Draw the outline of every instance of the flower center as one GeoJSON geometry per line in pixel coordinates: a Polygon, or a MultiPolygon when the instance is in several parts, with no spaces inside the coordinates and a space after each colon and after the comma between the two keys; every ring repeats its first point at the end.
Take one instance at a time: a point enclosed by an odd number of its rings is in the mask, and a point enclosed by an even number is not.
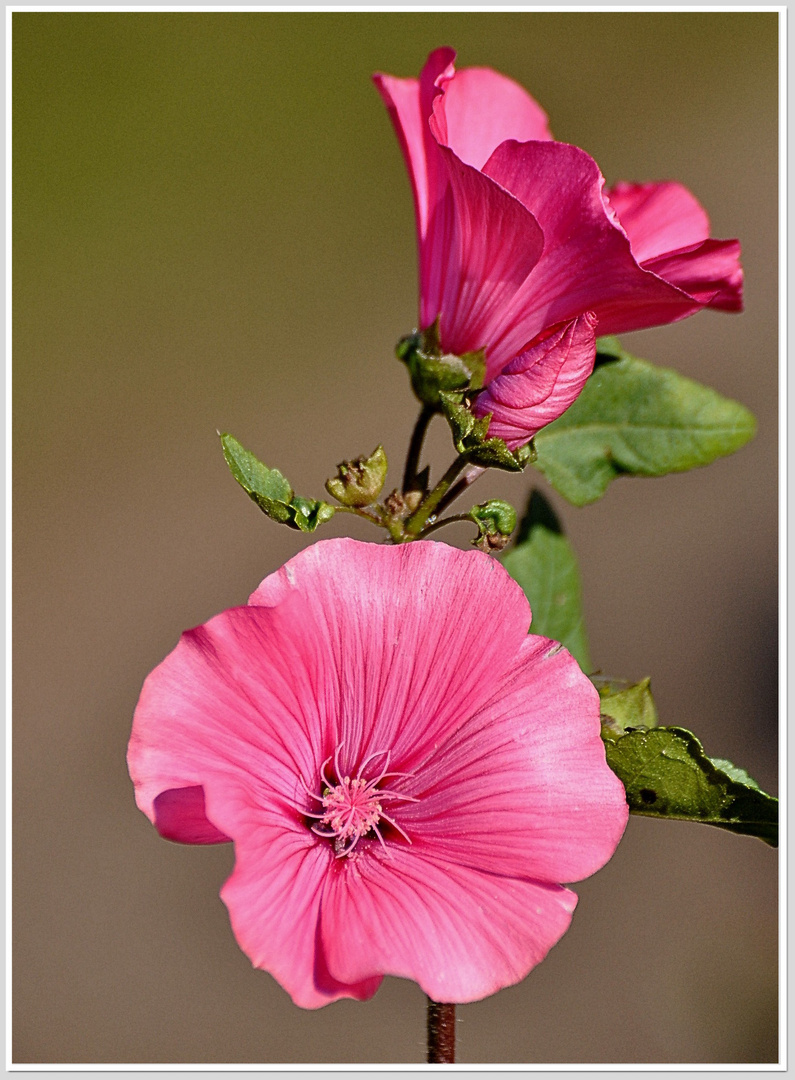
{"type": "Polygon", "coordinates": [[[377,825],[382,813],[378,792],[372,785],[362,778],[352,779],[346,775],[340,783],[324,792],[322,803],[325,812],[318,823],[344,843],[352,840],[354,843],[377,825]]]}
{"type": "Polygon", "coordinates": [[[390,801],[418,801],[414,798],[379,786],[387,778],[407,775],[388,771],[389,753],[381,752],[370,755],[359,767],[354,777],[343,774],[339,764],[340,745],[333,756],[336,781],[329,778],[326,771],[333,758],[329,757],[320,769],[322,795],[316,795],[307,789],[310,796],[321,804],[322,809],[309,812],[307,816],[318,819],[310,828],[319,836],[332,840],[337,857],[347,856],[352,853],[361,839],[371,833],[387,849],[382,832],[385,824],[391,826],[410,843],[410,839],[393,818],[383,811],[383,803],[390,801]],[[367,780],[363,774],[367,767],[377,758],[383,758],[383,768],[373,771],[373,777],[367,780]]]}

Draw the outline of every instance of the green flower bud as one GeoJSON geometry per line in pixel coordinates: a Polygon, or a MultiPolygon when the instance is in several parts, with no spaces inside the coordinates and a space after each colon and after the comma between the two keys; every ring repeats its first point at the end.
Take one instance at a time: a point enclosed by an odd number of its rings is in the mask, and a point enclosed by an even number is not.
{"type": "Polygon", "coordinates": [[[368,458],[360,457],[356,460],[343,462],[338,465],[338,475],[327,480],[325,486],[327,491],[344,506],[363,507],[370,505],[377,499],[384,485],[388,465],[384,449],[380,444],[368,458]]]}
{"type": "Polygon", "coordinates": [[[517,514],[512,505],[501,499],[493,499],[471,508],[469,515],[478,526],[479,534],[473,545],[483,550],[489,552],[502,550],[508,543],[517,523],[517,514]]]}

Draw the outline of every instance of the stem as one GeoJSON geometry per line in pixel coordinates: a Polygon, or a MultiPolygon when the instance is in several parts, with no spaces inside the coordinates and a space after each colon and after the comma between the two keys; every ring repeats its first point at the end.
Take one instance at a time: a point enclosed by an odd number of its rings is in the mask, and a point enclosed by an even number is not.
{"type": "Polygon", "coordinates": [[[455,1063],[455,1005],[435,1002],[428,997],[427,1028],[428,1049],[427,1058],[428,1063],[455,1063]]]}
{"type": "Polygon", "coordinates": [[[486,471],[482,466],[471,466],[466,474],[453,486],[449,490],[439,503],[437,507],[437,513],[441,513],[445,509],[453,502],[473,483],[486,471]]]}
{"type": "Polygon", "coordinates": [[[351,513],[363,518],[380,527],[386,528],[381,516],[369,510],[358,507],[341,506],[333,506],[336,513],[344,512],[351,513]]]}
{"type": "Polygon", "coordinates": [[[467,463],[467,454],[461,454],[456,459],[435,487],[406,522],[405,531],[409,539],[415,538],[425,526],[428,519],[437,508],[458,475],[467,463]]]}
{"type": "Polygon", "coordinates": [[[408,450],[404,472],[403,487],[404,492],[414,490],[416,485],[422,447],[427,430],[435,411],[431,406],[424,404],[422,407],[414,428],[408,450]]]}
{"type": "Polygon", "coordinates": [[[425,527],[419,535],[417,539],[423,539],[433,532],[443,527],[457,522],[466,521],[474,524],[473,518],[468,514],[459,514],[450,516],[435,521],[430,525],[425,527]]]}

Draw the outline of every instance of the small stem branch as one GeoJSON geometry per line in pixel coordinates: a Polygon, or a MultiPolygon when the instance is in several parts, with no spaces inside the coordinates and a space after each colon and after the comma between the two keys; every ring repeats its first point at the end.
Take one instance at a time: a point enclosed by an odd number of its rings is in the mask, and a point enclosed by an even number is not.
{"type": "Polygon", "coordinates": [[[483,467],[474,465],[469,467],[467,473],[454,485],[449,490],[446,494],[440,501],[437,507],[437,513],[441,513],[453,502],[466,491],[468,487],[478,479],[485,471],[483,467]]]}
{"type": "Polygon", "coordinates": [[[335,506],[334,509],[336,513],[351,513],[363,518],[380,527],[386,527],[383,522],[380,515],[366,509],[357,507],[335,506]]]}
{"type": "Polygon", "coordinates": [[[425,526],[428,519],[436,510],[458,475],[467,463],[467,455],[461,454],[453,463],[435,487],[406,522],[405,531],[409,538],[416,538],[425,526]]]}
{"type": "Polygon", "coordinates": [[[458,514],[449,516],[436,521],[430,525],[425,527],[419,535],[417,539],[422,539],[437,530],[451,524],[464,521],[475,524],[472,518],[469,514],[458,514]]]}
{"type": "Polygon", "coordinates": [[[389,534],[392,541],[398,543],[404,539],[404,532],[402,523],[392,518],[379,506],[374,506],[373,510],[353,507],[337,506],[335,512],[345,512],[354,514],[367,520],[378,527],[385,529],[389,534]]]}
{"type": "Polygon", "coordinates": [[[405,492],[414,490],[416,486],[422,448],[427,429],[435,411],[431,406],[423,405],[415,425],[407,453],[402,490],[405,492]]]}
{"type": "Polygon", "coordinates": [[[435,1002],[428,997],[427,1028],[428,1049],[427,1056],[427,1063],[455,1063],[455,1005],[435,1002]]]}

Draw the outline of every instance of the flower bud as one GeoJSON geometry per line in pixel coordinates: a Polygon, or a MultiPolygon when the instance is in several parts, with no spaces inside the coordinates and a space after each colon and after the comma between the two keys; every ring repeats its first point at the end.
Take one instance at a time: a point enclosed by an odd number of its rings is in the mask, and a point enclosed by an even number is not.
{"type": "Polygon", "coordinates": [[[328,492],[344,506],[363,507],[371,504],[377,499],[384,485],[388,465],[384,449],[380,444],[368,458],[360,457],[356,460],[343,462],[338,465],[338,475],[327,480],[325,486],[328,492]]]}
{"type": "Polygon", "coordinates": [[[487,552],[502,550],[508,543],[511,535],[516,526],[517,516],[515,509],[506,501],[498,499],[493,499],[471,508],[469,515],[478,526],[479,532],[478,538],[473,542],[475,546],[487,552]]]}

